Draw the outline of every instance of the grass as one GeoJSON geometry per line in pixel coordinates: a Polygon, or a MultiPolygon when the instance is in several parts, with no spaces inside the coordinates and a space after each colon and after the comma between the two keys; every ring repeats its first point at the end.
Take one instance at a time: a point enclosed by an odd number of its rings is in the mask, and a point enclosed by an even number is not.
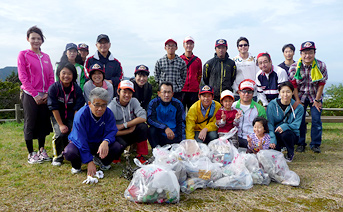
{"type": "MultiPolygon", "coordinates": [[[[289,164],[291,170],[295,171],[301,178],[300,187],[294,187],[273,183],[268,186],[255,185],[251,190],[218,190],[209,188],[195,191],[189,195],[181,193],[180,204],[137,204],[126,200],[122,195],[129,184],[127,180],[120,178],[122,167],[118,165],[113,165],[111,170],[104,172],[105,178],[100,180],[97,185],[86,185],[81,182],[86,179],[86,166],[82,166],[83,174],[72,175],[70,171],[71,167],[70,163],[66,162],[60,167],[54,167],[49,163],[31,165],[27,163],[27,152],[22,130],[23,124],[11,123],[0,124],[0,207],[0,211],[132,211],[269,211],[343,211],[343,143],[342,139],[343,133],[343,124],[324,124],[322,150],[322,154],[315,154],[307,148],[305,153],[296,153],[294,161],[289,164]]],[[[51,135],[47,138],[46,147],[47,151],[51,155],[51,135]]],[[[37,151],[37,141],[34,141],[34,146],[37,151]]]]}

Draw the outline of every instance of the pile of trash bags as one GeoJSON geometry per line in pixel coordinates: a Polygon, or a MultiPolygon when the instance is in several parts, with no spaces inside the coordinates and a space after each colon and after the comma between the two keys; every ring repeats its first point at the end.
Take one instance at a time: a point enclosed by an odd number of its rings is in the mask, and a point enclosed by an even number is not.
{"type": "Polygon", "coordinates": [[[153,149],[153,155],[155,159],[152,164],[143,165],[137,160],[134,161],[140,168],[134,174],[132,180],[124,194],[125,198],[131,201],[143,203],[177,203],[180,199],[180,190],[185,193],[190,193],[197,189],[206,187],[222,189],[248,189],[252,188],[254,184],[269,185],[271,181],[287,185],[295,186],[299,186],[300,182],[299,176],[294,172],[290,170],[282,153],[274,150],[262,150],[255,154],[247,154],[244,152],[239,152],[230,141],[231,133],[226,136],[211,141],[208,145],[190,139],[184,140],[178,144],[167,145],[162,147],[158,146],[153,149]]]}

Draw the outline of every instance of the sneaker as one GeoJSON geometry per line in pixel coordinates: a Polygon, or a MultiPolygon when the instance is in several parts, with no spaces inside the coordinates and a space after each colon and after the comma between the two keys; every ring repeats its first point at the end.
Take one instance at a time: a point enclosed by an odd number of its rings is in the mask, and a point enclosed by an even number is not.
{"type": "Polygon", "coordinates": [[[76,169],[73,167],[72,166],[71,172],[72,174],[76,174],[81,173],[82,169],[81,171],[81,167],[80,169],[76,169]]]}
{"type": "Polygon", "coordinates": [[[30,164],[43,163],[43,162],[37,154],[36,152],[33,152],[29,154],[28,157],[28,163],[30,164]]]}
{"type": "Polygon", "coordinates": [[[287,154],[285,157],[286,162],[292,162],[292,161],[294,157],[294,156],[293,154],[290,158],[287,154]]]}
{"type": "Polygon", "coordinates": [[[117,159],[119,160],[115,159],[111,162],[114,164],[120,163],[121,162],[121,158],[117,159]]]}
{"type": "Polygon", "coordinates": [[[101,160],[101,159],[95,156],[94,155],[93,160],[94,164],[100,167],[101,170],[105,171],[110,169],[111,167],[110,163],[109,165],[104,165],[101,160]]]}
{"type": "Polygon", "coordinates": [[[38,154],[39,158],[43,161],[51,161],[51,159],[46,152],[47,151],[43,148],[41,148],[38,152],[38,154]]]}
{"type": "Polygon", "coordinates": [[[321,150],[319,146],[314,146],[310,148],[312,149],[311,150],[315,153],[321,153],[321,150]]]}
{"type": "Polygon", "coordinates": [[[297,147],[296,152],[305,152],[305,146],[304,146],[301,145],[297,147]]]}
{"type": "Polygon", "coordinates": [[[143,164],[144,164],[148,161],[147,160],[143,155],[139,154],[135,157],[143,164]]]}
{"type": "Polygon", "coordinates": [[[61,166],[64,159],[62,154],[58,156],[53,158],[52,163],[50,163],[54,166],[61,166]]]}

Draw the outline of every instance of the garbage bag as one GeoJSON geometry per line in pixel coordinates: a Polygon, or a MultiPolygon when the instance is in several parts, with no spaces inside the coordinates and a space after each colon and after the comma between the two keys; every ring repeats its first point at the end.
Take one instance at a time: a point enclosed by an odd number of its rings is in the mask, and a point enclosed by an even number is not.
{"type": "Polygon", "coordinates": [[[198,178],[209,181],[218,179],[222,177],[222,171],[220,167],[223,165],[220,163],[212,163],[210,159],[207,157],[202,157],[197,160],[185,161],[183,162],[185,166],[188,178],[198,178]]]}
{"type": "Polygon", "coordinates": [[[206,188],[208,181],[200,178],[190,178],[188,179],[182,183],[180,187],[182,192],[188,194],[196,190],[197,189],[202,188],[206,188]]]}
{"type": "Polygon", "coordinates": [[[248,154],[242,153],[240,154],[244,155],[245,163],[246,168],[247,168],[251,175],[253,180],[253,184],[260,184],[269,185],[271,180],[270,179],[267,173],[263,173],[265,172],[259,167],[259,163],[257,158],[255,154],[248,154]]]}
{"type": "Polygon", "coordinates": [[[210,151],[207,145],[202,143],[199,143],[195,140],[191,139],[188,139],[181,141],[178,147],[178,148],[182,148],[177,150],[179,151],[179,156],[180,156],[182,160],[195,160],[202,157],[208,157],[210,151]]]}
{"type": "Polygon", "coordinates": [[[220,137],[220,138],[213,140],[210,142],[209,142],[208,146],[210,150],[209,158],[210,158],[212,162],[222,163],[225,166],[231,163],[234,157],[234,156],[238,154],[238,152],[236,148],[233,144],[224,137],[220,137]]]}

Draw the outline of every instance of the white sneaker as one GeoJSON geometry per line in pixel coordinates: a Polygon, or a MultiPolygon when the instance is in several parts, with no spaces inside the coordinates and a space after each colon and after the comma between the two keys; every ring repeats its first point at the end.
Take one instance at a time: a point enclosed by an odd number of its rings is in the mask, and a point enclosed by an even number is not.
{"type": "Polygon", "coordinates": [[[40,159],[40,160],[45,161],[51,161],[51,159],[48,155],[45,149],[43,148],[42,148],[37,152],[40,159]]]}
{"type": "Polygon", "coordinates": [[[62,154],[58,156],[53,158],[52,163],[50,163],[54,166],[61,166],[63,162],[64,158],[62,154]]]}
{"type": "Polygon", "coordinates": [[[71,172],[72,174],[76,174],[81,173],[82,170],[80,169],[76,169],[72,167],[71,172]]]}
{"type": "Polygon", "coordinates": [[[36,152],[33,152],[29,154],[28,157],[28,163],[31,164],[41,163],[43,162],[37,154],[36,152]]]}

